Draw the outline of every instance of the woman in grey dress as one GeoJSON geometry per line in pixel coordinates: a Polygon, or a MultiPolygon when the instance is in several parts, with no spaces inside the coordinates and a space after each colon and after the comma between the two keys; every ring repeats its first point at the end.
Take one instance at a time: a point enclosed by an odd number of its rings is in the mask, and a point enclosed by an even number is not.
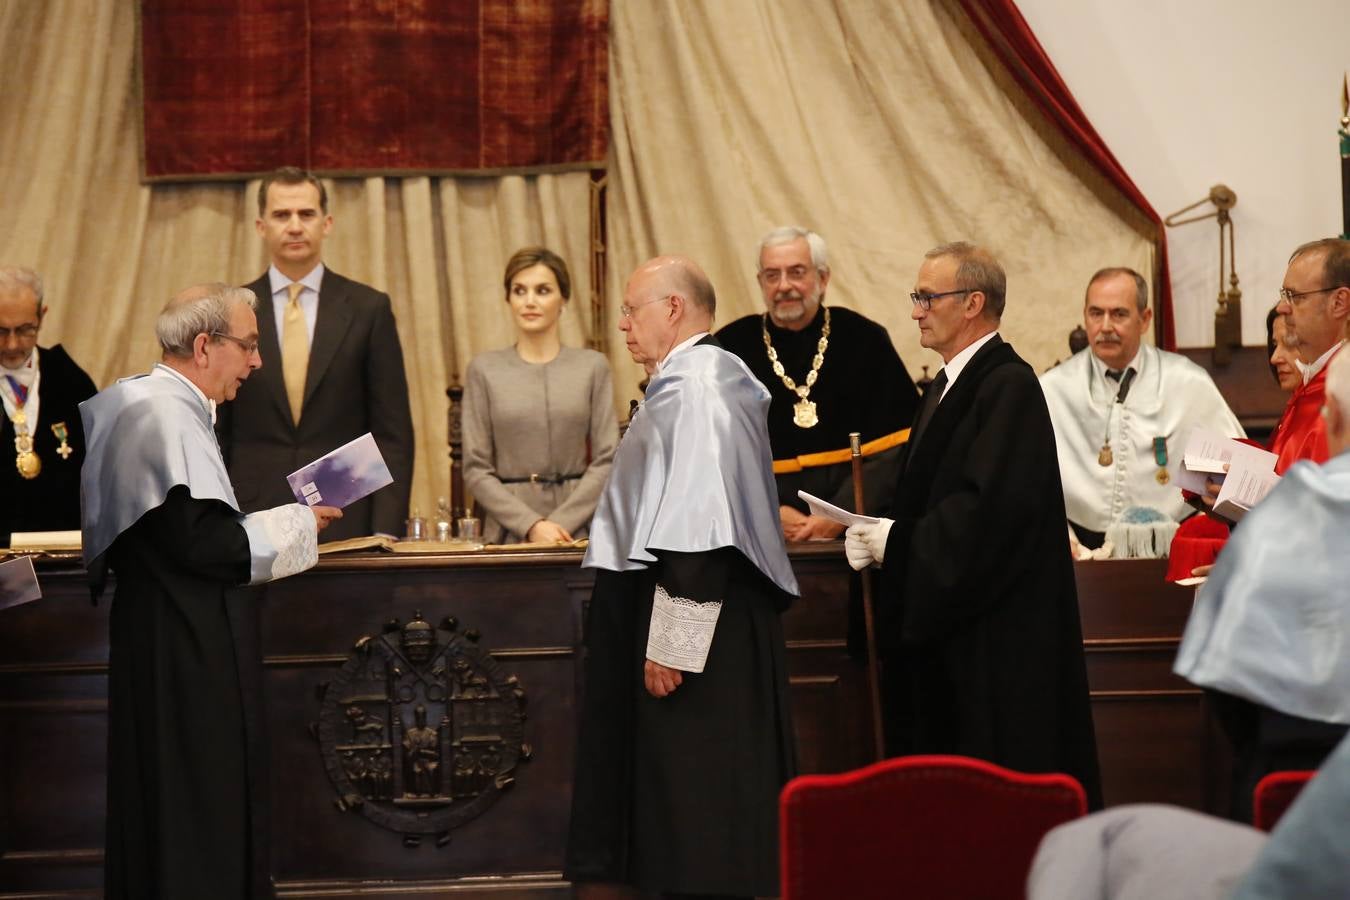
{"type": "Polygon", "coordinates": [[[529,246],[513,254],[507,265],[503,285],[517,335],[513,347],[479,354],[467,369],[462,428],[465,487],[482,509],[487,543],[564,542],[584,537],[611,465],[618,438],[611,374],[606,358],[596,351],[561,346],[558,324],[572,286],[565,261],[547,249],[529,246]]]}

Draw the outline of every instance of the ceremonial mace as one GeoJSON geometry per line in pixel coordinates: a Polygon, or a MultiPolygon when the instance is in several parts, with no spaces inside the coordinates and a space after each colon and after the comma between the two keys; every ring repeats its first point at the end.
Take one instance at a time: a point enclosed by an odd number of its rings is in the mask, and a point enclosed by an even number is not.
{"type": "MultiPolygon", "coordinates": [[[[866,641],[868,678],[872,722],[874,734],[874,750],[877,761],[885,759],[884,742],[880,700],[879,672],[871,573],[865,568],[859,575],[861,580],[866,641]]],[[[864,502],[861,446],[859,433],[853,431],[849,436],[854,494],[855,512],[859,515],[865,515],[864,502]]]]}

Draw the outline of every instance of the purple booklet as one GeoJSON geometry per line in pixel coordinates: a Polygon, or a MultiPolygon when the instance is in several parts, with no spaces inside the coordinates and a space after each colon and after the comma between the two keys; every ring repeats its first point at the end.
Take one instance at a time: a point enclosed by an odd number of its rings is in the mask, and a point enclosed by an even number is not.
{"type": "Polygon", "coordinates": [[[287,480],[298,502],[309,506],[322,505],[342,508],[393,482],[392,476],[371,433],[367,433],[315,460],[287,476],[287,480]]]}

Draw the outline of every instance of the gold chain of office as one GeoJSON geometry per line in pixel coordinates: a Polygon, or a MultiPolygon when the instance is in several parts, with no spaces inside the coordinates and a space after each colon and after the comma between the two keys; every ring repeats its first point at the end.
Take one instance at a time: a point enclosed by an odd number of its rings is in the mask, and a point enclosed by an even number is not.
{"type": "Polygon", "coordinates": [[[828,345],[830,330],[830,309],[825,306],[824,311],[822,332],[817,344],[817,351],[813,358],[811,368],[801,385],[797,384],[786,372],[771,341],[768,325],[769,316],[766,312],[762,321],[762,334],[768,357],[774,372],[782,381],[786,388],[798,396],[799,400],[793,407],[793,420],[795,425],[801,428],[810,428],[818,424],[817,405],[808,399],[810,392],[818,377],[828,345]]]}

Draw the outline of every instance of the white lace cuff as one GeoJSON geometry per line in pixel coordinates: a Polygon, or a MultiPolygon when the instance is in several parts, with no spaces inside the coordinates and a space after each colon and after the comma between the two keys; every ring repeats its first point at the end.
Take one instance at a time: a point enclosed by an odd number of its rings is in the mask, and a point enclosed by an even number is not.
{"type": "Polygon", "coordinates": [[[646,655],[648,659],[671,668],[696,673],[703,671],[712,641],[722,602],[716,601],[703,603],[680,597],[671,597],[662,585],[656,584],[646,655]]]}
{"type": "Polygon", "coordinates": [[[317,523],[310,508],[296,504],[288,504],[245,516],[242,523],[248,536],[251,559],[251,573],[250,584],[258,584],[293,575],[311,568],[317,561],[317,523]]]}

